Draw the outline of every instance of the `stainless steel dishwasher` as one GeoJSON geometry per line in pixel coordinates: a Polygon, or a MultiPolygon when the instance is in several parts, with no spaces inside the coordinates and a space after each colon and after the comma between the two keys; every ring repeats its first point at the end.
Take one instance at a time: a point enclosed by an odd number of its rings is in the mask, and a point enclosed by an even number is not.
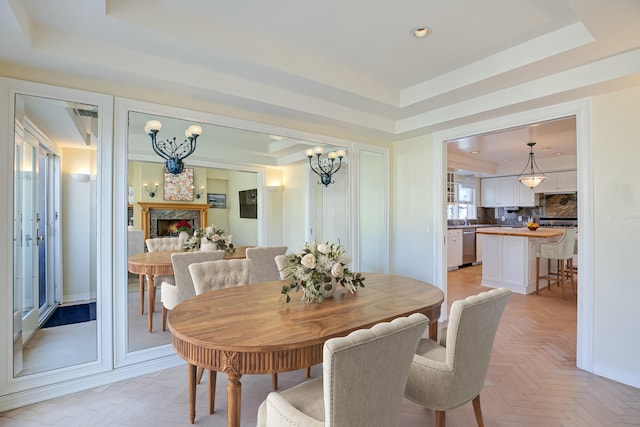
{"type": "Polygon", "coordinates": [[[475,263],[476,259],[476,228],[464,228],[463,231],[463,264],[475,263]]]}

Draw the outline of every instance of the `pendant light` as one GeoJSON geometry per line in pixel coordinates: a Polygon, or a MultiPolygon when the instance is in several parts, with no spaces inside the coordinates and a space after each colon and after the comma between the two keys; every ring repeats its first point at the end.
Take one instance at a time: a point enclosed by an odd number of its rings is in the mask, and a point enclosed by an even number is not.
{"type": "Polygon", "coordinates": [[[533,188],[540,184],[546,177],[540,170],[535,161],[533,150],[533,147],[537,144],[534,142],[530,142],[527,144],[530,148],[529,158],[525,167],[518,177],[518,179],[521,183],[530,188],[533,188]]]}

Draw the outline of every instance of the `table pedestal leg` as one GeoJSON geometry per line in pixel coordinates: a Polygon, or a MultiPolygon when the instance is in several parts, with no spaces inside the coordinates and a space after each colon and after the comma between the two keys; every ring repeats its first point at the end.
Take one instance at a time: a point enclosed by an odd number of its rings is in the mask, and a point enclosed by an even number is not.
{"type": "Polygon", "coordinates": [[[217,375],[217,371],[211,370],[209,370],[209,414],[214,414],[215,397],[216,385],[217,375]]]}
{"type": "Polygon", "coordinates": [[[437,339],[438,333],[438,320],[434,320],[436,321],[430,321],[429,328],[429,338],[434,341],[438,342],[438,337],[437,339]]]}
{"type": "Polygon", "coordinates": [[[154,312],[153,308],[155,301],[155,291],[154,276],[150,274],[151,275],[147,275],[148,295],[148,329],[151,334],[153,327],[153,312],[154,312]]]}
{"type": "Polygon", "coordinates": [[[197,367],[192,364],[188,364],[188,376],[189,398],[189,411],[190,423],[193,424],[195,419],[195,413],[196,391],[196,377],[197,367]]]}
{"type": "Polygon", "coordinates": [[[139,283],[140,303],[140,314],[143,315],[144,313],[144,296],[145,290],[144,291],[145,282],[144,284],[145,279],[145,275],[143,274],[139,274],[139,283]]]}
{"type": "Polygon", "coordinates": [[[227,378],[228,382],[227,389],[228,420],[227,427],[240,427],[241,389],[240,374],[235,374],[227,371],[227,378]]]}

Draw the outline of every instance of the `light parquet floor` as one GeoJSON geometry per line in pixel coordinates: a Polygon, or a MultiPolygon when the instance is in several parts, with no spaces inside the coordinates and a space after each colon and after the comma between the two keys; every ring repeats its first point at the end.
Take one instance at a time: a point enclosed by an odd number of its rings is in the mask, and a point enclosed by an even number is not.
{"type": "MultiPolygon", "coordinates": [[[[560,289],[554,287],[551,292],[545,290],[538,296],[513,295],[506,308],[498,331],[484,389],[481,395],[485,426],[640,426],[640,390],[578,370],[575,366],[576,342],[576,301],[574,297],[563,299],[560,289]]],[[[186,367],[179,367],[17,409],[0,414],[0,426],[189,426],[186,367]]],[[[242,426],[255,426],[257,407],[270,391],[271,379],[269,375],[248,375],[243,377],[242,426]]],[[[198,388],[196,425],[220,427],[226,425],[226,380],[222,374],[218,374],[215,415],[207,414],[206,377],[198,388]]],[[[488,289],[479,286],[481,266],[460,269],[449,273],[449,306],[453,301],[488,289]]],[[[400,423],[402,427],[434,426],[434,413],[405,400],[400,423]]],[[[472,406],[468,404],[447,413],[447,426],[452,427],[475,426],[472,406]]],[[[279,374],[280,387],[286,388],[304,380],[304,371],[279,374]]],[[[321,366],[313,366],[312,377],[321,376],[321,366]]]]}

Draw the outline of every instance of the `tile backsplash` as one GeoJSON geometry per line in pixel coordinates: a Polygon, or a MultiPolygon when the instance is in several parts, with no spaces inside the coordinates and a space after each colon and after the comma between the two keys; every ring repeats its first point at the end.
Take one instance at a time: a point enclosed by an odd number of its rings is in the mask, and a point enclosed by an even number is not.
{"type": "MultiPolygon", "coordinates": [[[[477,208],[477,220],[470,221],[471,224],[491,224],[513,226],[520,226],[527,221],[530,216],[537,221],[541,217],[546,217],[577,218],[577,193],[570,193],[568,194],[541,194],[539,197],[539,202],[537,207],[520,208],[518,211],[507,211],[503,208],[477,208]],[[517,220],[520,216],[521,220],[517,220]]],[[[449,220],[448,225],[460,225],[464,223],[464,220],[449,220]]]]}

